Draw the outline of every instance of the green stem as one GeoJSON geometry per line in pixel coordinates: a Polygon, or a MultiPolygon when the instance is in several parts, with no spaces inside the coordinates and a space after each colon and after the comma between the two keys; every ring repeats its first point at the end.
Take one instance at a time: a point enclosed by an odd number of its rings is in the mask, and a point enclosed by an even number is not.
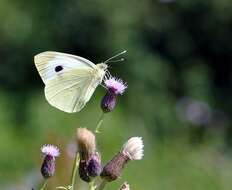
{"type": "Polygon", "coordinates": [[[41,188],[40,189],[40,190],[44,190],[47,184],[48,180],[46,179],[45,179],[43,184],[41,188]]]}
{"type": "Polygon", "coordinates": [[[104,189],[106,184],[107,184],[107,181],[106,180],[102,180],[100,184],[97,189],[98,190],[103,190],[104,189]]]}
{"type": "Polygon", "coordinates": [[[95,190],[94,179],[93,181],[89,183],[89,190],[95,190]]]}
{"type": "Polygon", "coordinates": [[[75,160],[73,166],[71,178],[71,189],[69,190],[74,190],[75,182],[76,178],[77,170],[79,166],[80,157],[79,156],[79,152],[77,151],[75,156],[75,160]]]}
{"type": "Polygon", "coordinates": [[[102,112],[98,120],[97,125],[95,131],[95,133],[100,133],[100,128],[103,122],[104,116],[105,115],[104,112],[102,112]]]}

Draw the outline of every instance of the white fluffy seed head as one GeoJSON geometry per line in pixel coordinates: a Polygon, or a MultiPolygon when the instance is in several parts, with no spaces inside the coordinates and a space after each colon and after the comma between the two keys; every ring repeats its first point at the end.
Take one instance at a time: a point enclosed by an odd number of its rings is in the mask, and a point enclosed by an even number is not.
{"type": "Polygon", "coordinates": [[[89,130],[85,128],[77,128],[77,141],[78,149],[83,160],[85,158],[89,158],[90,155],[95,153],[96,149],[96,142],[95,135],[89,130]]]}
{"type": "Polygon", "coordinates": [[[133,137],[131,138],[124,144],[122,149],[121,151],[124,155],[128,156],[130,160],[141,160],[143,156],[143,146],[144,148],[143,142],[141,137],[133,137]]]}

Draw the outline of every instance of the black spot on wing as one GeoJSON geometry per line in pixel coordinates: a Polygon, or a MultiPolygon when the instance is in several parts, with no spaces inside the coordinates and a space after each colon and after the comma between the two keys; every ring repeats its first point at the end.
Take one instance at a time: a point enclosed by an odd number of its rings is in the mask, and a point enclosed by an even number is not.
{"type": "Polygon", "coordinates": [[[55,72],[59,72],[63,70],[63,67],[60,65],[59,65],[55,67],[55,72]]]}

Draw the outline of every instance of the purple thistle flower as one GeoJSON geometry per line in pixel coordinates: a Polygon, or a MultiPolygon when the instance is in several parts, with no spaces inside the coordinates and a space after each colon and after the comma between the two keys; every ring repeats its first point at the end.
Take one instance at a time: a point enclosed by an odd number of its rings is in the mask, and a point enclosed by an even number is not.
{"type": "Polygon", "coordinates": [[[45,155],[41,168],[41,174],[42,174],[44,178],[48,178],[54,175],[55,169],[55,157],[58,157],[60,153],[58,148],[56,146],[50,145],[45,145],[41,148],[41,152],[45,155]]]}
{"type": "Polygon", "coordinates": [[[55,145],[51,145],[47,144],[49,145],[43,145],[41,148],[41,152],[45,155],[49,155],[53,157],[58,157],[60,154],[58,147],[54,146],[55,145]]]}
{"type": "Polygon", "coordinates": [[[120,95],[118,94],[122,95],[127,87],[127,84],[125,83],[120,79],[114,78],[116,77],[112,77],[108,79],[104,81],[104,82],[106,86],[107,90],[116,95],[120,95]]]}
{"type": "Polygon", "coordinates": [[[109,79],[105,80],[105,82],[104,82],[106,86],[107,92],[105,96],[103,98],[101,102],[101,107],[104,113],[109,112],[113,110],[116,104],[116,99],[118,95],[122,95],[127,87],[126,83],[125,83],[120,79],[114,78],[116,77],[112,77],[109,79]]]}

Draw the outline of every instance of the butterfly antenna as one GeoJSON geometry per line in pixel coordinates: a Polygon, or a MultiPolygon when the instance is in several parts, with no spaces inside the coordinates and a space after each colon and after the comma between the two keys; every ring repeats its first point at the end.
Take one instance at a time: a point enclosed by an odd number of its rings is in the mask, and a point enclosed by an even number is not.
{"type": "Polygon", "coordinates": [[[112,61],[111,60],[121,55],[126,53],[128,51],[125,50],[121,52],[108,59],[105,61],[104,62],[104,63],[113,62],[123,61],[124,59],[123,58],[118,60],[112,61]]]}
{"type": "Polygon", "coordinates": [[[120,58],[122,59],[112,60],[106,61],[109,63],[121,62],[125,60],[124,58],[120,58]]]}

